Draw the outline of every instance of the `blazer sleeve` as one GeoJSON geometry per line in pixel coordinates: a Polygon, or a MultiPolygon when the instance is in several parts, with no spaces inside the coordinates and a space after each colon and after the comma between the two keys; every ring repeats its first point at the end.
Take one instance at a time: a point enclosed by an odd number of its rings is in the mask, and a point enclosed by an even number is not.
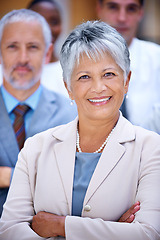
{"type": "Polygon", "coordinates": [[[33,190],[30,184],[30,179],[29,178],[27,162],[25,160],[25,155],[27,151],[22,150],[19,155],[18,161],[16,166],[11,185],[7,198],[8,200],[7,204],[4,204],[4,210],[2,214],[2,217],[0,221],[0,239],[11,240],[9,239],[15,240],[19,239],[32,240],[37,240],[44,239],[39,236],[31,229],[30,224],[31,223],[34,212],[33,200],[34,196],[33,190]]]}

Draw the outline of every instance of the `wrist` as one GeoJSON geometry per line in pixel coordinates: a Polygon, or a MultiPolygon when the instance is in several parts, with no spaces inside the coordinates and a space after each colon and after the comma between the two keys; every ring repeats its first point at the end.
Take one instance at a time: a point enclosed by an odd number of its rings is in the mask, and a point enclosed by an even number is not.
{"type": "Polygon", "coordinates": [[[59,227],[60,233],[59,231],[58,235],[61,236],[65,237],[65,218],[67,217],[63,216],[59,216],[59,227]]]}

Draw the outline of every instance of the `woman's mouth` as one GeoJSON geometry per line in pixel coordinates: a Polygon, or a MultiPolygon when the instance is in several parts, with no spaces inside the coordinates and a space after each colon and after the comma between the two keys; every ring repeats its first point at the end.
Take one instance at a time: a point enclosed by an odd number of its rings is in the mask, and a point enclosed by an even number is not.
{"type": "Polygon", "coordinates": [[[106,102],[112,98],[110,97],[106,97],[108,98],[104,98],[96,99],[98,98],[94,99],[88,99],[90,102],[95,103],[101,103],[106,102]]]}

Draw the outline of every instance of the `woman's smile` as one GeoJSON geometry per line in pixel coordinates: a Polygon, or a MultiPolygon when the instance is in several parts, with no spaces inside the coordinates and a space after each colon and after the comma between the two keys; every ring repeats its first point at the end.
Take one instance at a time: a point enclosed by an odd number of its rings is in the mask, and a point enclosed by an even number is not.
{"type": "Polygon", "coordinates": [[[102,105],[103,105],[107,103],[111,98],[112,97],[103,97],[99,98],[91,98],[87,100],[90,102],[91,102],[91,104],[95,105],[99,105],[97,106],[102,105]]]}
{"type": "Polygon", "coordinates": [[[119,116],[119,109],[122,103],[126,88],[124,82],[124,74],[121,68],[117,65],[115,61],[110,54],[106,53],[103,57],[101,57],[96,61],[87,57],[84,53],[78,65],[76,65],[73,71],[71,79],[71,88],[70,97],[75,100],[78,109],[79,115],[89,119],[99,120],[100,119],[105,120],[119,116]]]}

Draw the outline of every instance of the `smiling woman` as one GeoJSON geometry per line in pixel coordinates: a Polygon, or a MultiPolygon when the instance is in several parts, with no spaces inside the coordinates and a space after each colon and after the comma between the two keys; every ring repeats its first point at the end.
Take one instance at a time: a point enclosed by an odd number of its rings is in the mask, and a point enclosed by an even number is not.
{"type": "MultiPolygon", "coordinates": [[[[85,123],[89,122],[88,126],[93,121],[99,119],[99,121],[106,122],[106,117],[112,119],[113,128],[117,121],[119,117],[119,109],[122,103],[124,95],[127,92],[129,80],[129,75],[126,82],[124,80],[124,73],[122,69],[117,65],[115,61],[109,53],[103,54],[103,56],[96,60],[89,59],[85,52],[79,60],[79,64],[75,65],[75,66],[71,75],[71,79],[69,95],[76,103],[78,108],[79,116],[79,122],[85,123]]],[[[94,137],[92,135],[92,141],[86,142],[81,141],[81,145],[83,150],[89,152],[93,152],[104,140],[106,137],[105,135],[103,140],[100,138],[93,146],[94,137]],[[90,149],[88,148],[90,144],[90,149]]],[[[102,133],[99,132],[101,137],[102,137],[102,133]]],[[[96,133],[96,140],[98,136],[96,133]]]]}
{"type": "Polygon", "coordinates": [[[133,125],[123,117],[119,109],[129,86],[130,74],[130,63],[128,50],[125,40],[117,31],[105,23],[97,21],[89,22],[80,25],[71,32],[62,47],[60,59],[63,71],[64,80],[71,100],[75,100],[78,110],[78,117],[68,124],[57,127],[36,135],[26,141],[25,145],[20,154],[10,190],[4,209],[1,221],[0,238],[7,240],[12,236],[12,240],[17,240],[21,235],[21,240],[37,240],[43,238],[74,240],[83,240],[111,239],[122,240],[126,239],[133,240],[160,240],[160,234],[160,193],[159,189],[160,175],[160,136],[154,133],[133,125]]]}

